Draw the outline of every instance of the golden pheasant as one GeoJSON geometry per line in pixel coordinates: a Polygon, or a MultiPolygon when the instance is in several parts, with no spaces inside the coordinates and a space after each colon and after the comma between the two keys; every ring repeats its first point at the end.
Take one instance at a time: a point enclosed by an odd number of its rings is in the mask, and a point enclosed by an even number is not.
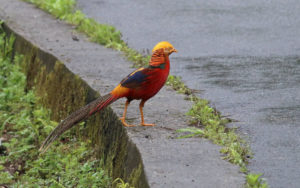
{"type": "Polygon", "coordinates": [[[144,122],[143,109],[145,102],[152,97],[162,88],[166,81],[169,73],[170,67],[169,55],[178,51],[168,42],[164,41],[158,43],[153,49],[151,58],[148,67],[138,69],[131,73],[125,78],[121,81],[119,85],[116,87],[108,94],[98,98],[85,106],[74,112],[61,122],[50,134],[43,143],[40,149],[42,153],[46,151],[52,142],[59,136],[69,129],[75,124],[100,111],[107,106],[120,98],[126,97],[127,99],[125,106],[124,112],[122,118],[120,118],[124,126],[128,127],[133,126],[126,123],[125,121],[127,109],[128,106],[132,100],[141,100],[139,107],[141,115],[141,126],[154,126],[154,124],[147,124],[144,122]]]}

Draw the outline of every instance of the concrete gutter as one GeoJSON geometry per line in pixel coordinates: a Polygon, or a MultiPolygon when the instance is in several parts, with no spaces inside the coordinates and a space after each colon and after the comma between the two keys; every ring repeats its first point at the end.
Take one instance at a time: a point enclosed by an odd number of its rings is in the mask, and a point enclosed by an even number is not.
{"type": "MultiPolygon", "coordinates": [[[[204,139],[197,138],[181,139],[175,139],[177,136],[176,129],[188,126],[185,114],[192,104],[185,100],[183,96],[165,86],[158,94],[145,105],[145,121],[151,123],[156,123],[156,127],[143,127],[123,128],[114,113],[121,117],[125,100],[120,100],[110,106],[114,112],[109,109],[99,115],[100,123],[96,124],[98,117],[90,118],[87,130],[94,140],[95,145],[94,149],[99,152],[99,157],[105,159],[113,177],[120,177],[137,187],[204,187],[216,187],[229,188],[242,187],[244,183],[244,175],[239,172],[239,167],[222,160],[219,151],[220,147],[215,145],[204,139]]],[[[62,119],[73,110],[93,99],[95,95],[89,88],[99,91],[101,94],[105,94],[118,84],[122,78],[132,71],[130,62],[126,61],[122,54],[94,43],[89,42],[85,36],[77,32],[69,25],[55,19],[51,16],[29,4],[16,0],[0,0],[0,17],[13,32],[17,34],[28,43],[18,43],[17,51],[32,55],[34,46],[38,49],[36,53],[41,61],[51,61],[51,71],[58,80],[55,87],[51,81],[54,88],[60,84],[59,79],[64,79],[65,75],[73,74],[69,78],[74,80],[79,76],[83,83],[70,88],[66,91],[57,90],[51,95],[57,95],[51,98],[62,98],[61,105],[49,100],[45,88],[39,94],[45,98],[47,107],[53,108],[63,106],[68,110],[57,109],[55,119],[62,119]],[[73,105],[72,100],[64,103],[70,94],[74,97],[83,97],[82,101],[73,105]],[[59,71],[57,59],[63,63],[66,70],[59,71]],[[82,86],[84,95],[78,92],[82,86]],[[80,41],[74,40],[75,35],[80,41]],[[58,72],[63,73],[60,78],[58,72]]],[[[132,102],[129,108],[128,115],[134,124],[138,125],[140,121],[139,117],[138,102],[132,102]]],[[[27,66],[27,72],[39,64],[33,64],[34,67],[27,66]]],[[[30,75],[34,78],[40,78],[35,75],[30,75]]],[[[34,73],[39,74],[41,68],[34,73]]]]}

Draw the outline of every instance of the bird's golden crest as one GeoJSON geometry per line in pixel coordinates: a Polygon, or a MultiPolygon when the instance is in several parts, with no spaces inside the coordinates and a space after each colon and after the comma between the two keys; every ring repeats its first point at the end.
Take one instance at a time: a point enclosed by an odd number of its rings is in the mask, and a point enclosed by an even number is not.
{"type": "Polygon", "coordinates": [[[162,48],[165,49],[169,48],[170,49],[174,49],[173,45],[170,43],[166,41],[161,41],[163,42],[160,42],[154,46],[153,50],[152,48],[152,53],[157,50],[162,48]]]}

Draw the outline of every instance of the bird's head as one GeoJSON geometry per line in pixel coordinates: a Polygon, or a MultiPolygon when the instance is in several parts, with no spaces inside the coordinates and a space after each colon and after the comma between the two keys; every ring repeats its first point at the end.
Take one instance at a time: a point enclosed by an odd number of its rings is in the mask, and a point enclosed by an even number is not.
{"type": "Polygon", "coordinates": [[[177,52],[177,51],[170,43],[166,41],[161,41],[163,42],[160,42],[157,44],[155,46],[152,50],[152,53],[156,51],[156,50],[163,49],[165,54],[168,55],[172,54],[173,52],[177,52]]]}

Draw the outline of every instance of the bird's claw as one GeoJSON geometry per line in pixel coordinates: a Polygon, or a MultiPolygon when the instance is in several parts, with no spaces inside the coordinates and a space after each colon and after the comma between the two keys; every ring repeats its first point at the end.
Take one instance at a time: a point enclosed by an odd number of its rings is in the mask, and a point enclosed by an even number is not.
{"type": "Polygon", "coordinates": [[[126,127],[135,127],[135,125],[132,125],[125,123],[122,124],[126,127]]]}
{"type": "Polygon", "coordinates": [[[142,126],[155,126],[155,124],[151,124],[141,123],[142,126]]]}
{"type": "Polygon", "coordinates": [[[121,117],[120,119],[123,125],[123,126],[128,127],[135,127],[135,125],[131,125],[126,123],[125,120],[125,118],[121,117]]]}

